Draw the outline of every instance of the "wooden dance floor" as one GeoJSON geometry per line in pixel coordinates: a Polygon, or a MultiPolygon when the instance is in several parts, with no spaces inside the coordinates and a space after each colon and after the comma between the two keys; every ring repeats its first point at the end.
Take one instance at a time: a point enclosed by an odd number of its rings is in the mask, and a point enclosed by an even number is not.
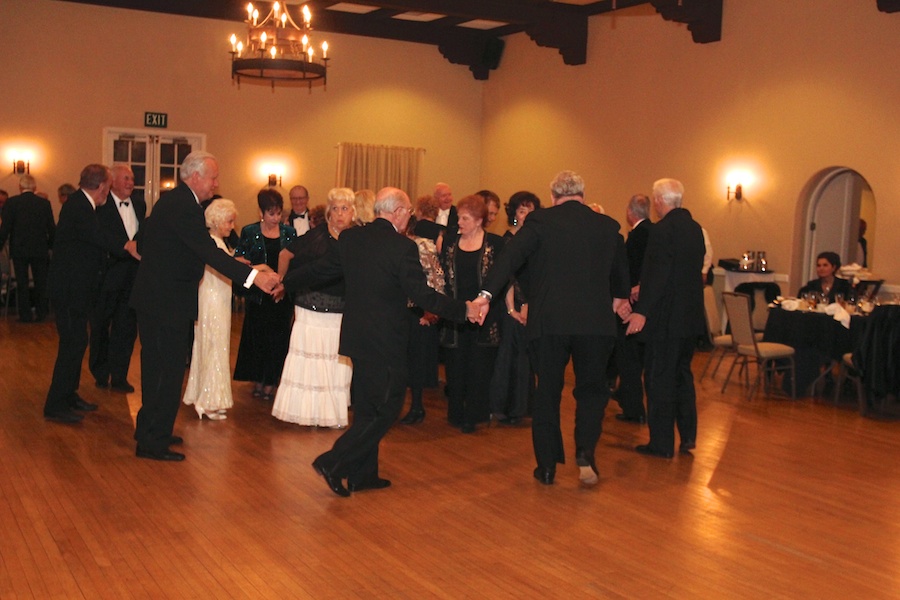
{"type": "MultiPolygon", "coordinates": [[[[562,403],[569,463],[559,467],[553,487],[534,481],[530,434],[528,427],[491,427],[466,436],[447,425],[443,398],[435,389],[426,397],[427,418],[421,426],[394,426],[382,444],[381,475],[394,481],[390,490],[360,492],[347,499],[336,497],[309,465],[341,432],[286,425],[270,416],[271,405],[251,398],[249,384],[235,383],[235,405],[224,422],[199,421],[192,409],[182,406],[175,432],[185,438],[183,464],[135,459],[132,432],[141,391],[128,395],[96,389],[88,370],[83,370],[81,395],[101,408],[73,427],[43,421],[42,409],[57,349],[54,324],[18,324],[12,314],[0,327],[0,598],[412,598],[900,598],[900,423],[861,419],[852,402],[835,407],[825,400],[744,399],[737,382],[723,395],[719,393],[723,373],[698,385],[699,432],[696,452],[666,460],[638,455],[632,447],[647,440],[647,428],[614,420],[618,406],[610,404],[597,457],[602,481],[590,490],[579,486],[571,439],[573,408],[570,380],[562,403]]],[[[139,362],[136,350],[129,379],[139,387],[139,362]]],[[[694,372],[699,372],[707,355],[697,354],[694,372]]],[[[240,316],[235,318],[235,350],[240,316]]]]}

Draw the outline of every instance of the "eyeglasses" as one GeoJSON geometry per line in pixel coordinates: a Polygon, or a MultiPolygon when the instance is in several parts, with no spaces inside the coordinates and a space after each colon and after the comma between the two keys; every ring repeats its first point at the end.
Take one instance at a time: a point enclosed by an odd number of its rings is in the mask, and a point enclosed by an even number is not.
{"type": "Polygon", "coordinates": [[[411,205],[406,205],[408,206],[401,206],[396,208],[395,211],[404,211],[408,213],[411,213],[411,205]]]}

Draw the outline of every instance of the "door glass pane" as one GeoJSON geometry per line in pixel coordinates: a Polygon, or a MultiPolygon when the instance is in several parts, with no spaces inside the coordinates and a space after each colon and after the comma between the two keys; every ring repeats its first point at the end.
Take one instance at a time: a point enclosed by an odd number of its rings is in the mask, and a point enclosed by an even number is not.
{"type": "Polygon", "coordinates": [[[161,165],[177,165],[175,158],[175,145],[172,143],[160,143],[160,161],[161,165]]]}
{"type": "Polygon", "coordinates": [[[134,141],[132,149],[132,161],[139,163],[146,163],[146,150],[147,144],[142,141],[134,141]]]}
{"type": "Polygon", "coordinates": [[[115,140],[113,144],[113,162],[120,163],[127,163],[129,160],[129,147],[132,140],[115,140]]]}
{"type": "Polygon", "coordinates": [[[178,158],[177,165],[181,165],[188,154],[190,154],[192,147],[189,143],[179,143],[177,147],[178,158]]]}
{"type": "Polygon", "coordinates": [[[164,166],[160,165],[160,182],[161,190],[167,190],[175,188],[176,182],[175,167],[171,166],[164,166]]]}
{"type": "Polygon", "coordinates": [[[134,173],[135,185],[136,188],[144,188],[146,185],[146,166],[144,165],[132,164],[132,169],[134,173]]]}

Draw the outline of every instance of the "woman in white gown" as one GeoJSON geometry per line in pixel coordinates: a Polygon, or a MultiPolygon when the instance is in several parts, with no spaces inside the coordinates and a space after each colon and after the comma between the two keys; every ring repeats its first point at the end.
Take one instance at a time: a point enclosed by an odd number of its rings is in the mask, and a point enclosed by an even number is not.
{"type": "MultiPolygon", "coordinates": [[[[226,410],[233,406],[230,356],[232,284],[229,279],[207,266],[199,286],[198,299],[198,319],[195,324],[193,348],[189,378],[183,400],[186,405],[193,405],[199,417],[207,416],[211,420],[226,420],[226,410]]],[[[236,210],[233,202],[225,199],[216,199],[205,210],[206,223],[212,237],[218,247],[232,255],[224,241],[234,229],[236,210]]]]}
{"type": "MultiPolygon", "coordinates": [[[[294,297],[295,320],[291,333],[289,349],[275,398],[272,413],[279,420],[307,426],[342,428],[348,424],[348,412],[352,364],[349,358],[338,353],[344,298],[344,280],[335,280],[297,293],[294,297]]],[[[347,188],[336,188],[329,191],[324,222],[297,239],[283,250],[279,258],[279,272],[282,276],[290,269],[294,269],[318,258],[335,246],[341,231],[353,226],[355,216],[353,191],[347,188]]]]}

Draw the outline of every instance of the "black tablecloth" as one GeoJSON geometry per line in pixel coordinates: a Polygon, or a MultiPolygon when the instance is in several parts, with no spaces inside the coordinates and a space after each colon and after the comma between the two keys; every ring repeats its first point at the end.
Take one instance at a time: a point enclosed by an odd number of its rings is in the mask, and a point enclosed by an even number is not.
{"type": "MultiPolygon", "coordinates": [[[[764,341],[785,344],[795,348],[795,367],[797,375],[797,393],[803,395],[807,389],[820,375],[822,366],[827,365],[834,361],[840,361],[843,354],[851,352],[858,346],[865,328],[865,316],[852,316],[849,330],[831,316],[823,313],[804,311],[786,311],[779,308],[770,309],[764,335],[764,341]]],[[[788,380],[785,385],[786,389],[790,389],[788,380]]]]}

